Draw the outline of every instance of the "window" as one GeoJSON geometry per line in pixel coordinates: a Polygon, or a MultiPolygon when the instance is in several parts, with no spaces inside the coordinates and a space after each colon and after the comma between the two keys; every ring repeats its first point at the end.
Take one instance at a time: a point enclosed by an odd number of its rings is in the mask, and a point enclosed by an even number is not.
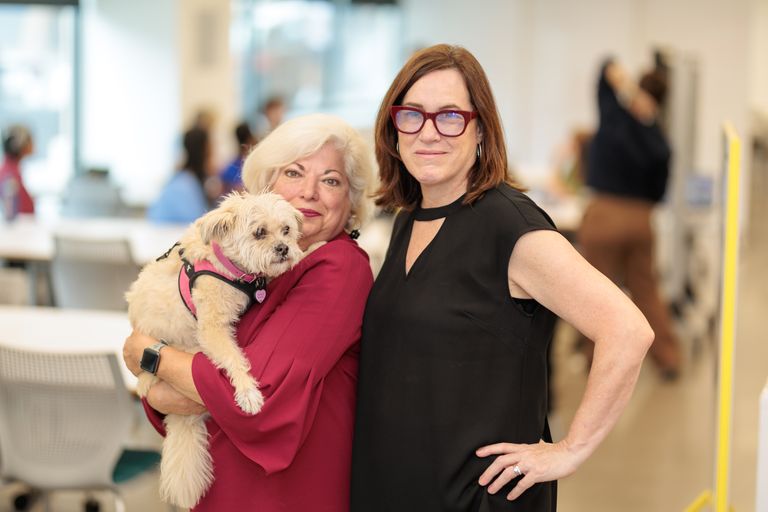
{"type": "Polygon", "coordinates": [[[77,6],[72,2],[59,1],[40,6],[45,2],[12,4],[0,3],[0,125],[0,129],[17,122],[30,127],[35,143],[35,153],[24,161],[24,178],[27,186],[35,196],[52,196],[62,190],[74,171],[76,150],[75,53],[77,6]]]}
{"type": "Polygon", "coordinates": [[[300,1],[234,0],[233,5],[232,47],[240,66],[244,115],[250,118],[256,116],[259,108],[267,99],[276,96],[283,97],[292,115],[323,111],[339,115],[357,126],[372,126],[381,99],[402,62],[402,20],[400,8],[395,4],[337,1],[300,1]]]}

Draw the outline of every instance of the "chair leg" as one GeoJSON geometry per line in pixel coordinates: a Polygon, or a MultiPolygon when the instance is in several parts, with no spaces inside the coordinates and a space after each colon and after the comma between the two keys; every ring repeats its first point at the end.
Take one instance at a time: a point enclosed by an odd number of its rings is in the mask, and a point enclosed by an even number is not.
{"type": "Polygon", "coordinates": [[[13,511],[27,511],[32,509],[36,502],[40,499],[41,495],[40,491],[33,489],[29,489],[13,496],[13,511]]]}
{"type": "Polygon", "coordinates": [[[125,509],[125,504],[123,499],[119,492],[116,490],[112,489],[111,491],[113,495],[115,503],[115,511],[118,512],[125,512],[126,508],[125,509]]]}

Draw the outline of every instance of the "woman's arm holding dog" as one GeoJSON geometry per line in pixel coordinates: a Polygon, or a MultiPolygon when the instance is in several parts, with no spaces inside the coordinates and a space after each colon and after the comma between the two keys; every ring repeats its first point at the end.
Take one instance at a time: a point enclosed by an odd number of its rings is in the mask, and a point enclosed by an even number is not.
{"type": "MultiPolygon", "coordinates": [[[[153,386],[148,397],[148,401],[158,412],[180,414],[199,414],[194,405],[199,405],[204,412],[203,402],[194,384],[191,371],[193,355],[168,346],[162,350],[157,375],[161,380],[168,384],[168,389],[162,389],[152,392],[158,386],[153,386]],[[162,409],[155,407],[155,400],[162,409]],[[174,389],[177,393],[170,393],[174,389]]],[[[137,376],[142,370],[139,365],[144,349],[158,342],[156,339],[133,331],[124,344],[123,355],[126,364],[129,370],[137,376]]]]}
{"type": "Polygon", "coordinates": [[[241,322],[239,335],[250,336],[244,350],[265,399],[262,409],[255,415],[245,415],[232,398],[233,390],[229,379],[201,352],[194,357],[192,374],[213,420],[242,454],[261,466],[268,475],[283,470],[290,465],[312,429],[321,403],[342,415],[351,410],[354,402],[354,386],[346,385],[356,376],[358,343],[365,301],[373,281],[369,261],[351,242],[338,241],[327,244],[304,259],[297,270],[276,281],[271,293],[264,318],[260,323],[241,322]]]}
{"type": "Polygon", "coordinates": [[[150,388],[149,392],[146,398],[147,402],[153,409],[162,414],[191,415],[197,415],[205,413],[207,410],[204,406],[186,397],[180,393],[167,382],[160,380],[150,388]]]}

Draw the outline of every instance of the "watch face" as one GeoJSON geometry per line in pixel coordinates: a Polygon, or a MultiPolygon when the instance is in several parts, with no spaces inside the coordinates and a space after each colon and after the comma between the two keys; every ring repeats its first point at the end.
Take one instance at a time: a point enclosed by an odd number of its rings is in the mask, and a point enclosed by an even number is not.
{"type": "Polygon", "coordinates": [[[145,349],[141,360],[140,365],[141,369],[150,373],[156,374],[159,361],[159,354],[157,351],[153,351],[149,349],[145,349]]]}

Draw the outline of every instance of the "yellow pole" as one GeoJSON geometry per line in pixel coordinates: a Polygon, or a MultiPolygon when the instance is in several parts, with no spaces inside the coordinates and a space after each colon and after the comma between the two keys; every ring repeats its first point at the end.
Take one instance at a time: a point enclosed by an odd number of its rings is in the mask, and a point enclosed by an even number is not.
{"type": "Polygon", "coordinates": [[[708,490],[702,493],[691,505],[684,509],[684,512],[698,512],[702,510],[706,506],[710,504],[712,500],[712,491],[708,490]]]}
{"type": "Polygon", "coordinates": [[[727,183],[725,207],[724,251],[721,314],[721,339],[719,359],[718,428],[714,498],[715,512],[728,512],[732,430],[734,346],[739,232],[740,162],[740,141],[731,124],[727,123],[724,127],[728,144],[727,183]]]}

